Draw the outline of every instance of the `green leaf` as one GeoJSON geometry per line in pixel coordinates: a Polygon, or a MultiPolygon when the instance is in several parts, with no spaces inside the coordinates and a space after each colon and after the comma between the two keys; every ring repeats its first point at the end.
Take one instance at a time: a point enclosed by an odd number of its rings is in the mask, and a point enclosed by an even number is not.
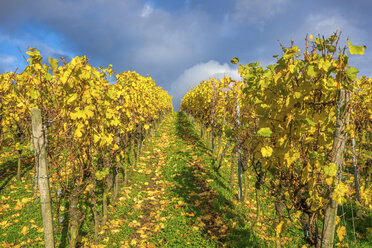
{"type": "Polygon", "coordinates": [[[103,180],[106,176],[107,175],[109,174],[109,169],[107,168],[105,168],[101,171],[96,171],[95,176],[98,181],[99,181],[103,180]]]}
{"type": "Polygon", "coordinates": [[[54,59],[50,57],[49,56],[48,61],[53,70],[55,70],[57,68],[58,64],[58,60],[56,59],[54,59]]]}
{"type": "Polygon", "coordinates": [[[336,51],[336,47],[334,46],[330,46],[328,49],[330,53],[334,53],[336,51]]]}
{"type": "Polygon", "coordinates": [[[239,63],[239,59],[236,57],[235,57],[229,61],[233,64],[235,64],[239,63]]]}
{"type": "Polygon", "coordinates": [[[232,129],[228,126],[226,126],[225,129],[225,135],[228,137],[232,137],[233,135],[233,131],[234,133],[233,129],[232,129]]]}
{"type": "Polygon", "coordinates": [[[331,163],[327,166],[326,166],[322,169],[324,169],[325,176],[326,175],[333,177],[336,176],[337,172],[337,167],[335,163],[331,163]]]}
{"type": "Polygon", "coordinates": [[[315,42],[316,44],[321,45],[324,43],[323,39],[317,38],[316,37],[315,42]]]}
{"type": "Polygon", "coordinates": [[[346,71],[347,77],[348,75],[349,80],[354,81],[356,78],[356,74],[360,71],[354,67],[348,67],[346,71]]]}
{"type": "Polygon", "coordinates": [[[349,48],[349,49],[350,54],[354,55],[352,54],[364,55],[364,53],[366,46],[355,46],[350,43],[352,42],[348,42],[349,48]]]}
{"type": "Polygon", "coordinates": [[[315,122],[308,118],[307,118],[302,121],[314,127],[315,126],[315,122]]]}
{"type": "Polygon", "coordinates": [[[323,65],[323,69],[326,71],[328,71],[329,67],[330,68],[332,64],[330,61],[326,60],[323,65]]]}
{"type": "Polygon", "coordinates": [[[269,136],[273,133],[272,132],[270,128],[260,128],[258,132],[257,132],[260,136],[269,137],[271,137],[269,136]]]}
{"type": "Polygon", "coordinates": [[[261,100],[257,98],[254,100],[255,105],[256,104],[258,104],[262,103],[262,100],[261,100]]]}
{"type": "Polygon", "coordinates": [[[268,78],[272,78],[273,73],[272,72],[271,70],[265,70],[264,74],[263,75],[268,78]]]}
{"type": "Polygon", "coordinates": [[[45,76],[45,79],[48,81],[52,79],[52,75],[49,73],[48,72],[45,76]]]}
{"type": "Polygon", "coordinates": [[[314,67],[315,66],[311,65],[308,67],[307,74],[310,78],[312,78],[316,77],[317,73],[315,72],[314,67]]]}
{"type": "Polygon", "coordinates": [[[33,100],[38,98],[39,95],[37,90],[31,90],[30,93],[31,99],[33,99],[33,100]]]}
{"type": "Polygon", "coordinates": [[[256,67],[260,65],[260,63],[258,62],[254,63],[247,64],[250,66],[248,67],[256,67]]]}

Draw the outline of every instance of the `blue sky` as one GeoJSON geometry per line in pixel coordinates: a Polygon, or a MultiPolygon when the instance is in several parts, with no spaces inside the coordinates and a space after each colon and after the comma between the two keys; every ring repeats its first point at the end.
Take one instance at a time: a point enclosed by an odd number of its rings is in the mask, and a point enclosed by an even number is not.
{"type": "Polygon", "coordinates": [[[2,0],[0,4],[0,73],[16,70],[21,71],[26,67],[20,49],[24,54],[28,47],[35,47],[40,50],[43,57],[51,56],[57,58],[62,55],[68,59],[77,56],[87,55],[91,64],[98,66],[113,64],[115,72],[134,70],[143,75],[150,74],[158,84],[173,95],[176,108],[182,96],[192,87],[211,76],[219,77],[226,75],[237,77],[236,66],[230,64],[229,60],[234,57],[239,57],[241,63],[260,61],[264,66],[274,62],[272,55],[282,53],[277,39],[285,45],[289,45],[291,38],[302,49],[306,33],[329,36],[337,29],[342,31],[343,43],[348,35],[352,43],[358,45],[367,45],[365,56],[352,56],[350,63],[360,70],[360,75],[372,76],[372,16],[370,12],[372,8],[372,0],[314,0],[310,1],[290,0],[159,0],[30,0],[2,0]]]}

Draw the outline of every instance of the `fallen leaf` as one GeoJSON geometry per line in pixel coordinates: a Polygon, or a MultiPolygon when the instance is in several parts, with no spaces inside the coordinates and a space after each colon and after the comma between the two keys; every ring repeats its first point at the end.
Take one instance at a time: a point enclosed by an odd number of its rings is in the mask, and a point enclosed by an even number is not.
{"type": "Polygon", "coordinates": [[[28,227],[24,226],[21,231],[22,234],[25,235],[28,233],[28,227]]]}

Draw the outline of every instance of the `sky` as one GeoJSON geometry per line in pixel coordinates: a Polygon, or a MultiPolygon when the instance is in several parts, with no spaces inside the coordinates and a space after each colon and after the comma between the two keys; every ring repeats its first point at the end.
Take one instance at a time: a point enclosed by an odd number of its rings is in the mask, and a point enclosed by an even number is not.
{"type": "Polygon", "coordinates": [[[36,47],[44,58],[51,57],[55,58],[64,57],[67,61],[76,56],[86,55],[92,65],[106,67],[111,63],[115,72],[135,71],[143,75],[148,75],[173,96],[174,105],[177,109],[184,94],[202,80],[206,80],[211,77],[221,78],[225,75],[238,79],[237,66],[230,63],[231,58],[238,57],[243,64],[259,61],[264,66],[275,63],[273,55],[282,53],[278,40],[285,46],[289,46],[291,39],[303,50],[306,34],[329,36],[337,30],[342,31],[343,45],[348,37],[353,45],[367,45],[364,56],[357,55],[351,56],[349,64],[359,69],[359,75],[372,76],[372,0],[224,0],[43,0],[0,0],[0,73],[16,70],[21,73],[27,64],[23,56],[29,47],[36,47]]]}

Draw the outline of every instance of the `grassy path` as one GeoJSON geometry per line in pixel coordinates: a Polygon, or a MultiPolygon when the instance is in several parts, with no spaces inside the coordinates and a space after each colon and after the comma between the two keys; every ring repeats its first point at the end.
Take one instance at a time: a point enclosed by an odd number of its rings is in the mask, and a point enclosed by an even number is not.
{"type": "Polygon", "coordinates": [[[101,232],[102,238],[102,245],[131,247],[260,247],[260,242],[249,230],[245,223],[240,210],[235,207],[234,201],[227,182],[215,173],[212,169],[213,159],[210,152],[204,145],[184,115],[179,113],[175,113],[166,118],[160,128],[147,144],[138,164],[130,178],[128,187],[123,187],[122,194],[119,201],[116,205],[112,205],[110,211],[111,215],[105,231],[101,232]]]}

